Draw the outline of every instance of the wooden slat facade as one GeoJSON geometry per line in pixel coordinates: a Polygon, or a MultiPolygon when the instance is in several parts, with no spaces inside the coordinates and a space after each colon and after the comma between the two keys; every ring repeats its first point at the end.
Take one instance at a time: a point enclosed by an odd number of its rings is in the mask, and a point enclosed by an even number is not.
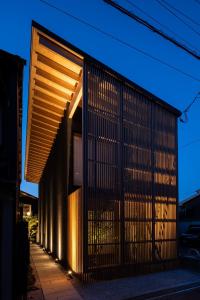
{"type": "Polygon", "coordinates": [[[176,225],[177,190],[176,186],[177,178],[177,160],[176,156],[177,146],[176,142],[177,126],[177,117],[159,105],[152,102],[141,93],[112,75],[100,66],[87,63],[87,87],[88,91],[87,106],[84,113],[87,114],[87,126],[86,143],[87,159],[84,166],[87,170],[87,194],[87,206],[88,214],[84,217],[88,230],[86,241],[88,242],[86,257],[87,264],[86,268],[87,272],[101,268],[117,267],[127,265],[134,269],[139,265],[163,263],[177,258],[176,225]]]}

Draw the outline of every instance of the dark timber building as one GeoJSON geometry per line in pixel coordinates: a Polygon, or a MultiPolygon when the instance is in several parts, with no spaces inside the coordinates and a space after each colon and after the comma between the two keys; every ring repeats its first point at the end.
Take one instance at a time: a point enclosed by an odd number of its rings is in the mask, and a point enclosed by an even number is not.
{"type": "Polygon", "coordinates": [[[200,227],[200,190],[197,190],[195,194],[186,199],[180,203],[179,204],[179,229],[180,233],[186,233],[188,230],[190,226],[195,226],[200,227]]]}
{"type": "Polygon", "coordinates": [[[61,260],[74,272],[81,275],[93,274],[102,270],[104,275],[121,273],[128,274],[137,271],[153,270],[165,266],[171,266],[177,257],[176,229],[177,199],[177,118],[180,112],[169,105],[89,56],[48,31],[36,23],[33,23],[32,36],[30,76],[30,87],[26,152],[26,180],[39,184],[39,217],[40,243],[61,260]]]}
{"type": "Polygon", "coordinates": [[[17,241],[18,237],[16,235],[17,227],[17,223],[19,216],[19,193],[21,178],[21,132],[22,110],[22,91],[24,60],[18,56],[0,50],[0,240],[0,299],[11,300],[15,299],[16,287],[16,273],[20,269],[16,270],[16,260],[17,241]]]}

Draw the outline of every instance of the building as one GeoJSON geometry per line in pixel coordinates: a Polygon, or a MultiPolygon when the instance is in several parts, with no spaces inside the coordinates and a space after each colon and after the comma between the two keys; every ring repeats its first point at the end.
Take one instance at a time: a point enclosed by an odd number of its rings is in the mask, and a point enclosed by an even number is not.
{"type": "Polygon", "coordinates": [[[0,299],[13,300],[15,292],[14,287],[16,260],[16,223],[19,217],[19,193],[21,178],[21,132],[22,110],[22,93],[23,71],[25,61],[19,57],[6,52],[0,49],[0,92],[1,96],[0,107],[0,185],[0,234],[1,238],[0,255],[0,299]]]}
{"type": "Polygon", "coordinates": [[[190,225],[196,225],[200,226],[200,192],[198,189],[196,193],[197,194],[192,195],[191,197],[187,198],[179,204],[179,227],[180,233],[185,233],[188,229],[190,225]]]}
{"type": "Polygon", "coordinates": [[[23,191],[20,191],[20,205],[22,209],[22,213],[23,217],[30,216],[38,216],[38,198],[30,194],[23,191]]]}
{"type": "Polygon", "coordinates": [[[75,273],[84,277],[97,273],[104,277],[108,274],[118,275],[150,270],[172,265],[177,257],[177,249],[176,240],[177,236],[176,223],[177,193],[177,118],[180,112],[148,92],[39,25],[33,21],[32,33],[29,104],[28,117],[25,174],[27,181],[39,183],[39,218],[40,244],[53,254],[75,273]]]}

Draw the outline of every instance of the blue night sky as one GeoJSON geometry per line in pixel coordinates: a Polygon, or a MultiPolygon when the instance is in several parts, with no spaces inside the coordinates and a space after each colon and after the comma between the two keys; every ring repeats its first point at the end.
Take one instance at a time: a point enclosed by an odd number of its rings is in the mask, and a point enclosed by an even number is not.
{"type": "MultiPolygon", "coordinates": [[[[152,55],[181,70],[194,76],[196,80],[188,77],[159,63],[148,57],[98,32],[37,0],[11,0],[1,0],[0,9],[0,48],[22,57],[28,61],[24,71],[23,110],[23,175],[24,167],[28,90],[29,64],[31,28],[31,21],[34,20],[89,54],[104,63],[133,81],[182,111],[193,99],[200,89],[200,62],[196,59],[171,44],[165,40],[116,10],[101,0],[57,0],[48,2],[83,20],[152,55]]],[[[200,148],[200,133],[199,128],[200,106],[199,100],[190,109],[188,123],[184,124],[179,122],[179,198],[182,200],[194,193],[200,186],[199,174],[200,166],[199,152],[200,148]]],[[[145,16],[128,2],[134,3],[146,12],[168,27],[196,48],[200,54],[200,25],[194,24],[187,19],[183,19],[195,29],[196,33],[187,27],[163,8],[156,0],[129,0],[117,0],[120,4],[161,28],[160,26],[145,16]]],[[[200,13],[200,2],[193,0],[166,0],[198,22],[200,13]]],[[[27,183],[23,177],[21,189],[37,196],[37,185],[27,183]]],[[[167,33],[173,35],[166,29],[162,28],[167,33]]],[[[174,35],[177,39],[181,39],[174,35]]]]}

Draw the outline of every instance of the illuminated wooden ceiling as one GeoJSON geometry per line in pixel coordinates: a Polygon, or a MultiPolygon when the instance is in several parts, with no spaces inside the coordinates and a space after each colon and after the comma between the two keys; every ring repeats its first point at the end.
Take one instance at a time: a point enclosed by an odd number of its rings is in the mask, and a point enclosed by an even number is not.
{"type": "Polygon", "coordinates": [[[33,27],[32,32],[31,58],[30,69],[29,97],[27,130],[26,149],[25,174],[25,179],[31,182],[38,183],[40,179],[53,144],[62,118],[68,102],[70,103],[69,108],[69,117],[72,117],[75,110],[82,97],[82,57],[76,53],[48,36],[39,30],[33,27]]]}

